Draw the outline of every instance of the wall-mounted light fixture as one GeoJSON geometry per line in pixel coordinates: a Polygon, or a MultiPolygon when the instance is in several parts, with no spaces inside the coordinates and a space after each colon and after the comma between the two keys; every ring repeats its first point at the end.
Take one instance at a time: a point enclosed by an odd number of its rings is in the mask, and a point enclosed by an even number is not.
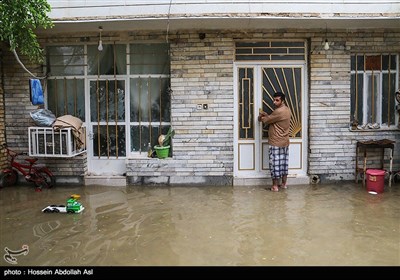
{"type": "Polygon", "coordinates": [[[98,51],[102,51],[103,50],[102,39],[102,32],[103,28],[100,26],[99,27],[99,38],[98,51]]]}
{"type": "Polygon", "coordinates": [[[325,39],[324,46],[324,50],[329,50],[330,47],[329,44],[327,37],[327,24],[326,27],[325,39]]]}
{"type": "Polygon", "coordinates": [[[328,40],[326,39],[324,44],[324,48],[325,50],[329,50],[330,47],[329,44],[328,40]]]}

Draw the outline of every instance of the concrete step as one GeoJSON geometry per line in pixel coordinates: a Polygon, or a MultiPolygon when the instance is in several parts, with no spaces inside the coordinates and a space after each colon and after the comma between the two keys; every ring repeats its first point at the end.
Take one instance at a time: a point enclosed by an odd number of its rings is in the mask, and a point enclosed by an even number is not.
{"type": "MultiPolygon", "coordinates": [[[[272,182],[271,178],[234,178],[234,185],[241,186],[239,185],[247,186],[251,185],[256,186],[268,186],[272,184],[272,182]]],[[[303,176],[291,177],[289,176],[287,180],[287,184],[290,186],[295,185],[300,185],[309,184],[310,180],[309,176],[303,176]]]]}
{"type": "Polygon", "coordinates": [[[95,185],[114,186],[126,186],[126,177],[124,176],[86,176],[84,177],[85,185],[95,185]]]}

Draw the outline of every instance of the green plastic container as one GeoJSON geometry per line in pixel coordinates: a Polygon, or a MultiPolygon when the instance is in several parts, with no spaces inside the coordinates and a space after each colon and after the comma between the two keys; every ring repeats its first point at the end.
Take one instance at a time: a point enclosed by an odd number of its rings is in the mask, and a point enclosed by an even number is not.
{"type": "Polygon", "coordinates": [[[170,146],[171,145],[166,146],[162,146],[156,145],[155,147],[154,145],[154,149],[156,150],[157,157],[161,159],[163,158],[167,158],[169,154],[170,146]]]}

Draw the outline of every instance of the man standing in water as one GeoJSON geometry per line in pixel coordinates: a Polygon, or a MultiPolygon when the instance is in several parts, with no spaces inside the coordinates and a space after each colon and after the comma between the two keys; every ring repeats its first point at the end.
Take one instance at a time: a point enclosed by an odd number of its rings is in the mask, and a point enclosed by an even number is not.
{"type": "Polygon", "coordinates": [[[275,109],[270,115],[262,111],[259,113],[258,120],[265,124],[269,125],[268,133],[269,153],[269,165],[272,179],[272,183],[271,191],[278,192],[280,187],[286,189],[287,187],[288,164],[289,158],[289,133],[291,113],[289,108],[285,105],[285,95],[281,92],[276,92],[274,95],[274,102],[275,109]],[[281,181],[281,185],[279,185],[279,181],[281,181]]]}

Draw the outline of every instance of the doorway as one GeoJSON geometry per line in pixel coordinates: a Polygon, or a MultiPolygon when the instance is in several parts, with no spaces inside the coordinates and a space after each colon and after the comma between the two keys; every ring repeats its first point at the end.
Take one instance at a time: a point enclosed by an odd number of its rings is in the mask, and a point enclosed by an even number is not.
{"type": "Polygon", "coordinates": [[[239,178],[270,178],[268,159],[268,137],[267,130],[261,123],[257,121],[258,114],[260,109],[268,113],[272,112],[274,108],[273,103],[273,96],[275,92],[280,91],[286,95],[286,103],[291,111],[289,158],[289,177],[306,176],[306,143],[305,100],[304,96],[305,90],[305,62],[297,63],[263,63],[256,62],[252,63],[237,63],[234,70],[235,84],[235,105],[234,140],[234,177],[239,178]]]}
{"type": "Polygon", "coordinates": [[[86,123],[88,134],[88,173],[93,176],[100,175],[105,175],[114,176],[123,175],[126,171],[125,161],[126,155],[126,112],[125,108],[126,92],[126,83],[125,79],[105,79],[91,79],[88,81],[89,85],[89,94],[87,102],[89,105],[88,115],[86,119],[91,121],[86,123]]]}

